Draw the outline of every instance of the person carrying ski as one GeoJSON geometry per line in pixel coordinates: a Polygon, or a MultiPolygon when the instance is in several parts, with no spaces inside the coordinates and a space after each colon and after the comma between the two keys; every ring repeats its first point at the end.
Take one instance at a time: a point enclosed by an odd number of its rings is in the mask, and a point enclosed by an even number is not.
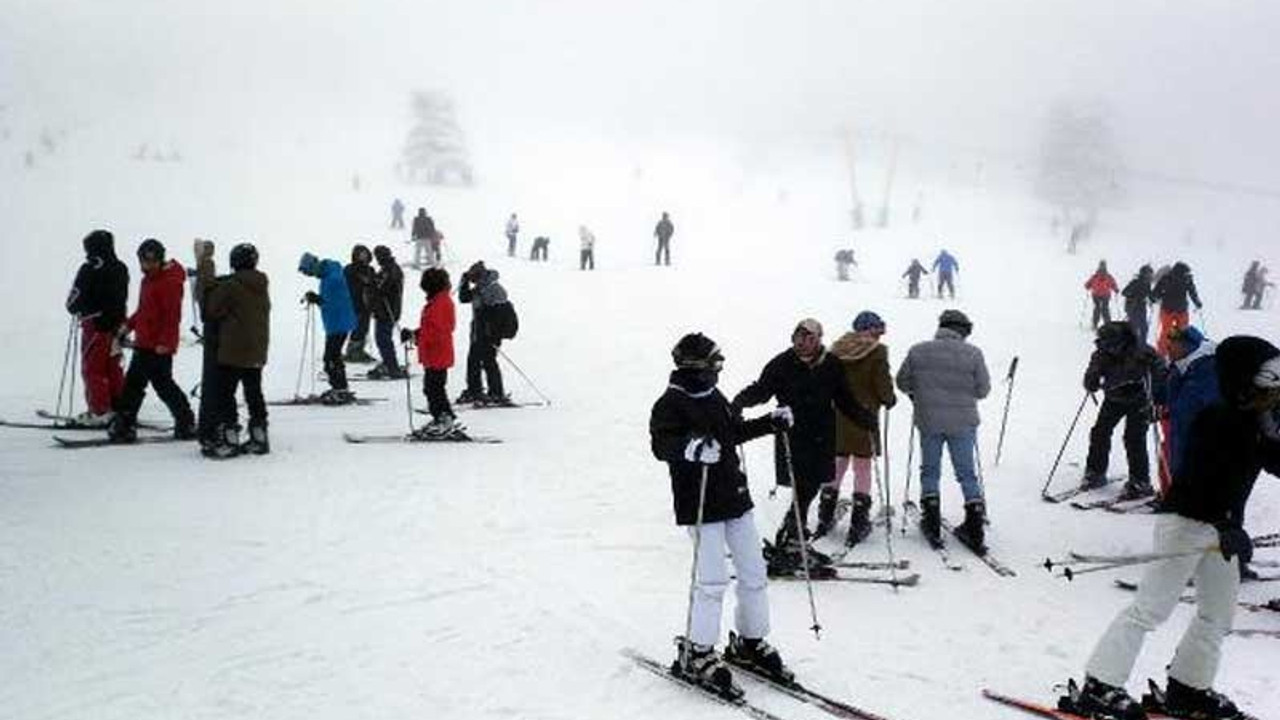
{"type": "Polygon", "coordinates": [[[660,265],[670,266],[670,241],[674,233],[674,226],[669,217],[668,212],[663,212],[661,218],[655,227],[654,234],[657,239],[657,247],[655,253],[655,266],[660,265]]]}
{"type": "Polygon", "coordinates": [[[581,246],[580,251],[580,270],[595,269],[594,256],[594,247],[596,239],[593,233],[585,226],[579,226],[579,233],[581,246]]]}
{"type": "Polygon", "coordinates": [[[1107,484],[1107,468],[1110,455],[1112,434],[1121,419],[1125,419],[1124,443],[1130,475],[1119,497],[1127,500],[1144,498],[1154,494],[1150,480],[1150,463],[1147,449],[1146,436],[1157,406],[1165,403],[1168,371],[1163,360],[1147,345],[1138,341],[1127,322],[1109,322],[1097,330],[1093,355],[1084,374],[1084,387],[1090,394],[1103,391],[1104,399],[1092,430],[1082,487],[1090,490],[1107,484]]]}
{"type": "Polygon", "coordinates": [[[948,290],[950,299],[955,298],[954,275],[959,272],[959,263],[946,249],[942,249],[932,265],[932,269],[937,272],[938,281],[937,286],[937,297],[941,298],[944,287],[948,290]]]}
{"type": "Polygon", "coordinates": [[[918,431],[921,455],[920,473],[921,511],[920,528],[927,541],[934,547],[942,547],[939,485],[943,445],[948,449],[956,478],[961,486],[965,502],[965,521],[954,530],[958,539],[979,555],[986,554],[984,490],[977,476],[975,466],[977,428],[981,421],[976,403],[990,393],[990,378],[982,351],[966,341],[974,328],[968,317],[958,310],[948,309],[940,315],[938,329],[933,340],[922,342],[911,347],[896,376],[898,389],[909,396],[913,404],[913,422],[918,431]]]}
{"type": "Polygon", "coordinates": [[[366,374],[369,380],[401,380],[407,377],[407,369],[400,366],[393,337],[395,328],[399,321],[402,310],[404,275],[389,246],[379,245],[374,248],[374,256],[379,268],[369,289],[368,301],[375,323],[375,340],[380,354],[381,362],[366,374]]]}
{"type": "Polygon", "coordinates": [[[137,440],[137,415],[149,384],[153,388],[172,415],[174,422],[173,436],[178,440],[196,439],[195,417],[184,393],[173,380],[172,367],[179,341],[187,271],[175,260],[166,260],[164,246],[156,239],[148,238],[139,245],[137,254],[143,275],[137,309],[117,332],[124,345],[126,336],[132,332],[133,353],[125,377],[123,390],[115,405],[115,414],[108,427],[108,436],[113,443],[131,443],[137,440]]]}
{"type": "Polygon", "coordinates": [[[212,384],[203,384],[204,393],[213,393],[214,431],[202,440],[202,453],[207,457],[221,459],[233,457],[245,451],[255,454],[268,454],[269,448],[267,408],[262,390],[262,372],[267,361],[270,329],[270,304],[267,276],[257,269],[259,258],[257,248],[249,243],[241,243],[232,248],[229,258],[232,274],[217,277],[213,257],[214,243],[197,239],[194,244],[197,261],[197,294],[203,315],[217,325],[217,367],[212,384]],[[248,424],[249,440],[242,448],[240,442],[240,428],[236,400],[237,388],[242,385],[249,416],[248,424]]]}
{"type": "Polygon", "coordinates": [[[1124,299],[1124,304],[1126,319],[1139,342],[1146,344],[1149,332],[1149,307],[1153,300],[1152,287],[1154,271],[1149,264],[1144,264],[1140,268],[1136,276],[1128,282],[1121,292],[1124,299]]]}
{"type": "Polygon", "coordinates": [[[414,432],[421,439],[433,439],[446,437],[460,429],[448,399],[446,387],[448,371],[455,362],[453,335],[456,323],[455,305],[450,294],[451,284],[448,272],[442,268],[430,268],[422,272],[419,286],[427,296],[427,301],[422,310],[418,329],[401,329],[401,342],[416,342],[418,359],[424,368],[423,388],[432,422],[414,432]]]}
{"type": "Polygon", "coordinates": [[[433,220],[427,213],[425,209],[420,207],[413,221],[411,229],[411,241],[414,246],[414,267],[420,269],[424,266],[423,255],[429,253],[430,245],[438,234],[433,220]]]}
{"type": "MultiPolygon", "coordinates": [[[[852,464],[854,483],[850,523],[845,543],[850,548],[865,539],[872,529],[869,515],[871,506],[872,464],[881,451],[879,434],[863,428],[837,412],[835,416],[836,426],[836,453],[833,478],[821,489],[816,537],[822,537],[830,531],[844,476],[852,464]]],[[[846,333],[832,344],[831,353],[841,362],[845,382],[850,392],[861,406],[878,415],[880,408],[891,408],[897,403],[889,368],[888,348],[879,341],[887,328],[879,315],[871,311],[862,311],[853,321],[852,332],[846,333]]]]}
{"type": "Polygon", "coordinates": [[[129,272],[126,265],[118,259],[114,251],[114,236],[106,230],[94,230],[84,237],[82,243],[86,258],[77,272],[65,304],[66,310],[78,319],[80,331],[80,361],[87,409],[73,420],[76,425],[105,428],[112,418],[113,406],[123,392],[125,381],[116,339],[117,332],[126,320],[129,285],[129,272]]]}
{"type": "Polygon", "coordinates": [[[322,323],[325,334],[323,366],[330,388],[320,395],[320,401],[326,404],[336,405],[349,404],[356,398],[349,390],[343,354],[343,347],[349,333],[356,327],[356,319],[351,297],[341,263],[330,259],[321,259],[307,251],[301,256],[298,267],[300,274],[319,279],[319,292],[309,291],[302,297],[305,303],[320,307],[322,323]]]}
{"type": "Polygon", "coordinates": [[[747,441],[789,428],[793,416],[783,406],[755,419],[744,420],[716,386],[724,358],[715,342],[698,332],[683,336],[671,352],[675,369],[669,376],[667,389],[652,407],[649,425],[652,455],[668,465],[676,525],[687,528],[694,540],[696,571],[690,593],[689,637],[678,639],[679,652],[676,667],[680,675],[730,699],[744,694],[715,648],[720,638],[723,597],[730,580],[725,555],[731,555],[736,580],[736,635],[732,632],[725,652],[736,663],[748,666],[784,683],[795,680],[776,649],[765,640],[770,630],[766,567],[762,554],[747,478],[740,465],[736,447],[747,441]]]}
{"type": "Polygon", "coordinates": [[[345,363],[367,363],[375,361],[366,350],[366,346],[372,311],[370,305],[369,297],[376,279],[377,272],[372,265],[373,257],[368,247],[362,244],[356,244],[352,249],[350,263],[344,268],[344,272],[356,317],[356,325],[348,340],[344,357],[345,363]]]}
{"type": "Polygon", "coordinates": [[[467,387],[456,400],[457,404],[477,403],[504,404],[511,402],[504,392],[502,372],[496,358],[501,341],[489,316],[494,306],[509,302],[505,288],[498,282],[499,274],[497,270],[487,268],[482,261],[477,261],[463,274],[458,296],[459,302],[471,304],[472,310],[466,376],[467,387]],[[487,381],[487,394],[484,388],[487,381]]]}
{"type": "Polygon", "coordinates": [[[404,214],[405,206],[399,198],[395,198],[391,206],[391,214],[392,214],[390,226],[391,229],[404,229],[404,224],[403,216],[404,214]]]}
{"type": "Polygon", "coordinates": [[[1085,681],[1078,693],[1063,698],[1064,708],[1085,716],[1143,720],[1148,714],[1124,689],[1148,633],[1169,619],[1189,581],[1194,579],[1197,609],[1168,668],[1168,682],[1163,694],[1162,715],[1207,720],[1239,720],[1245,717],[1228,697],[1213,690],[1224,639],[1231,629],[1240,583],[1239,565],[1252,558],[1252,541],[1242,526],[1248,500],[1261,470],[1280,477],[1280,349],[1257,337],[1235,336],[1223,340],[1216,349],[1216,371],[1221,397],[1193,417],[1163,513],[1156,517],[1153,554],[1165,558],[1148,564],[1134,601],[1115,618],[1096,645],[1085,667],[1085,681]]]}
{"type": "Polygon", "coordinates": [[[1186,327],[1189,323],[1189,301],[1198,311],[1202,306],[1190,268],[1183,262],[1176,262],[1170,270],[1156,281],[1152,294],[1160,303],[1160,333],[1157,349],[1164,358],[1169,356],[1168,338],[1175,327],[1186,327]]]}
{"type": "MultiPolygon", "coordinates": [[[[794,425],[778,436],[775,446],[775,466],[778,485],[792,487],[802,524],[807,523],[809,506],[821,487],[830,481],[835,458],[836,408],[856,424],[872,432],[878,428],[876,415],[858,403],[847,386],[840,360],[826,351],[822,343],[823,328],[816,319],[804,319],[797,324],[791,336],[792,346],[768,361],[758,379],[734,396],[732,404],[737,411],[774,399],[794,417],[794,425]]],[[[807,527],[797,527],[795,512],[788,512],[775,537],[775,544],[770,556],[770,573],[793,571],[801,558],[800,543],[809,541],[807,527]]]]}
{"type": "Polygon", "coordinates": [[[512,212],[506,223],[505,230],[505,235],[508,242],[507,253],[508,257],[514,257],[516,252],[517,244],[517,239],[520,228],[516,213],[512,212]]]}
{"type": "Polygon", "coordinates": [[[909,283],[908,292],[909,298],[914,299],[919,298],[920,284],[920,280],[921,276],[929,273],[917,258],[913,258],[910,265],[902,276],[907,278],[909,283]]]}
{"type": "Polygon", "coordinates": [[[1111,323],[1110,303],[1112,295],[1119,292],[1119,288],[1115,279],[1108,271],[1105,260],[1100,262],[1095,272],[1084,284],[1084,288],[1089,292],[1093,302],[1093,309],[1091,325],[1092,329],[1096,331],[1101,323],[1111,323]]]}

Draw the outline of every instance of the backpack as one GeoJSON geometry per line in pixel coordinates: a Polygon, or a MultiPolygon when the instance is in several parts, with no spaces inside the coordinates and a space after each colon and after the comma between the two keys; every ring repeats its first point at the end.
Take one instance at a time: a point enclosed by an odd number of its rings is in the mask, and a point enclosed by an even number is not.
{"type": "Polygon", "coordinates": [[[519,321],[514,306],[511,302],[504,302],[488,307],[487,318],[490,331],[495,337],[505,340],[514,339],[518,333],[519,321]]]}

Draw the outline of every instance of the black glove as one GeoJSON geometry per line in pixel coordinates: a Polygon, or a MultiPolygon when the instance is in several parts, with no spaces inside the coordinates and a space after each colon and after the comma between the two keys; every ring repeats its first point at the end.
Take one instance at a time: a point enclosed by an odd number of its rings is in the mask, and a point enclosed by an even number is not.
{"type": "Polygon", "coordinates": [[[413,343],[416,339],[418,330],[414,329],[402,328],[400,332],[400,340],[402,344],[408,344],[413,343]]]}
{"type": "Polygon", "coordinates": [[[1219,546],[1224,559],[1230,561],[1233,557],[1238,556],[1242,565],[1250,562],[1253,555],[1253,543],[1247,532],[1241,527],[1228,523],[1224,523],[1217,526],[1219,537],[1219,546]]]}
{"type": "Polygon", "coordinates": [[[303,302],[318,306],[322,305],[322,297],[313,291],[307,291],[303,297],[303,302]]]}

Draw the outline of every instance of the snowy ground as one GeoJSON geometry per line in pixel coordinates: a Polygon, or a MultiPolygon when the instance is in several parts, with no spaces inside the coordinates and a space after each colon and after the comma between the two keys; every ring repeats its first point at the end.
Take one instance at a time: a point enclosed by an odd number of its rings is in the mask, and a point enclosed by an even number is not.
{"type": "MultiPolygon", "coordinates": [[[[648,453],[646,425],[650,405],[663,389],[674,339],[694,328],[716,337],[728,358],[721,385],[732,395],[782,348],[799,317],[817,316],[834,338],[863,307],[887,317],[894,364],[910,344],[930,336],[942,302],[907,300],[899,275],[914,254],[927,262],[942,244],[961,258],[960,299],[996,377],[1016,354],[1022,359],[1003,464],[992,467],[1003,386],[983,406],[982,444],[996,552],[1020,573],[1003,580],[969,557],[965,572],[948,573],[912,531],[893,545],[924,577],[915,590],[828,584],[815,589],[825,633],[814,640],[802,584],[771,587],[775,642],[806,682],[895,718],[1005,718],[1016,714],[979,699],[982,686],[1049,699],[1051,683],[1077,675],[1098,634],[1127,600],[1103,574],[1067,584],[1037,567],[1044,557],[1073,550],[1145,551],[1152,518],[1080,512],[1040,502],[1038,492],[1081,395],[1079,378],[1090,348],[1080,286],[1103,251],[1122,280],[1140,260],[1173,261],[1152,243],[1174,233],[1132,212],[1074,259],[1062,255],[1036,208],[1003,191],[931,186],[924,222],[859,237],[857,282],[836,284],[830,256],[845,240],[845,193],[839,167],[797,165],[769,181],[724,169],[723,165],[656,160],[640,172],[606,147],[585,149],[553,178],[517,168],[492,173],[477,190],[421,192],[367,176],[361,193],[302,153],[262,158],[229,152],[170,166],[131,164],[85,142],[65,149],[92,160],[0,169],[0,214],[6,221],[0,295],[12,350],[0,358],[0,416],[17,419],[54,402],[66,326],[60,303],[80,257],[79,238],[94,225],[112,228],[129,263],[137,239],[155,234],[185,263],[196,234],[219,241],[219,257],[240,238],[259,242],[275,298],[269,396],[290,396],[297,378],[303,313],[295,301],[311,284],[292,270],[304,248],[341,259],[356,239],[406,246],[384,228],[384,209],[396,193],[412,208],[425,201],[447,237],[453,274],[480,257],[499,270],[522,315],[521,336],[503,348],[554,402],[552,407],[464,414],[472,429],[506,439],[497,446],[352,446],[341,442],[342,430],[400,432],[406,425],[404,385],[360,385],[360,392],[390,400],[372,407],[272,410],[273,455],[221,464],[202,461],[190,445],[59,452],[40,431],[0,430],[0,707],[13,718],[535,718],[729,717],[730,712],[689,697],[630,667],[616,652],[629,645],[666,658],[683,623],[689,543],[671,522],[666,472],[648,453]],[[544,266],[502,257],[501,225],[511,209],[520,210],[527,238],[549,233],[552,261],[544,266]],[[651,225],[665,208],[677,222],[673,269],[649,267],[651,225]],[[575,226],[582,221],[599,237],[596,273],[578,273],[575,226]]],[[[1261,242],[1254,236],[1175,247],[1197,271],[1211,334],[1276,333],[1275,315],[1235,312],[1239,275],[1261,242]]],[[[1276,640],[1230,639],[1219,686],[1261,717],[1280,716],[1276,640]]],[[[769,500],[772,471],[767,441],[746,448],[762,532],[771,532],[788,507],[786,491],[769,500]]],[[[1184,607],[1150,641],[1130,686],[1158,677],[1192,611],[1184,607]]],[[[1264,479],[1254,497],[1249,524],[1258,533],[1280,526],[1280,489],[1264,479]]],[[[899,502],[907,452],[906,403],[892,415],[892,486],[899,502]]],[[[759,694],[761,702],[791,717],[821,717],[820,712],[759,694]]],[[[198,352],[187,348],[177,362],[181,383],[195,383],[198,352]]],[[[1275,617],[1242,613],[1238,626],[1280,629],[1275,617]]],[[[855,553],[861,559],[883,559],[883,533],[855,553]]],[[[959,518],[958,488],[947,480],[943,511],[959,518]]],[[[1245,587],[1248,601],[1280,595],[1275,585],[1245,587]]],[[[409,282],[405,318],[415,319],[422,296],[409,282]]],[[[517,398],[537,399],[517,374],[506,374],[517,398]]],[[[1083,460],[1083,426],[1065,459],[1083,460]]],[[[1079,468],[1063,467],[1056,485],[1074,482],[1079,468]]],[[[143,414],[163,416],[153,396],[143,414]]]]}

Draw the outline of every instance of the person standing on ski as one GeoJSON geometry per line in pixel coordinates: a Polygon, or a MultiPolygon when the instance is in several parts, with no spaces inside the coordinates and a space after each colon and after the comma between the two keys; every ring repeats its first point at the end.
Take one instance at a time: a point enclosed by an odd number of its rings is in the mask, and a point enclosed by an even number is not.
{"type": "Polygon", "coordinates": [[[505,288],[498,282],[499,275],[498,271],[487,268],[482,261],[477,261],[463,274],[458,296],[459,302],[471,304],[472,310],[466,376],[467,387],[457,400],[457,404],[476,403],[505,404],[510,402],[504,391],[502,372],[496,358],[501,341],[489,316],[495,306],[509,301],[505,288]],[[489,391],[485,392],[485,380],[489,391]]]}
{"type": "Polygon", "coordinates": [[[1103,390],[1104,399],[1092,430],[1082,487],[1086,489],[1100,488],[1107,483],[1107,468],[1110,456],[1112,433],[1122,418],[1125,422],[1124,439],[1129,475],[1120,496],[1123,500],[1135,500],[1153,495],[1146,438],[1157,405],[1163,405],[1166,397],[1167,369],[1163,360],[1145,343],[1139,342],[1127,322],[1109,322],[1098,329],[1093,353],[1084,375],[1084,387],[1091,394],[1103,390]]]}
{"type": "Polygon", "coordinates": [[[309,252],[301,256],[298,267],[301,274],[319,279],[319,292],[309,291],[302,298],[306,304],[319,306],[325,334],[323,365],[330,389],[321,394],[319,399],[326,404],[338,405],[351,403],[356,399],[348,388],[345,364],[343,358],[343,347],[349,333],[356,327],[356,316],[342,266],[338,261],[327,259],[322,260],[309,252]]]}
{"type": "Polygon", "coordinates": [[[670,266],[670,241],[674,233],[674,226],[671,221],[667,212],[663,212],[660,220],[655,227],[654,235],[657,239],[657,247],[655,253],[655,266],[660,265],[670,266]]]}
{"type": "Polygon", "coordinates": [[[1192,422],[1199,412],[1221,400],[1217,377],[1215,356],[1217,345],[1206,338],[1196,326],[1190,325],[1177,329],[1169,339],[1170,363],[1166,409],[1162,423],[1163,437],[1163,453],[1168,465],[1160,476],[1162,496],[1167,496],[1172,477],[1181,467],[1192,422]]]}
{"type": "Polygon", "coordinates": [[[965,502],[965,521],[954,531],[958,539],[979,555],[986,554],[984,490],[977,476],[975,466],[977,431],[980,420],[977,403],[990,393],[990,378],[982,351],[966,341],[974,328],[968,317],[958,310],[948,309],[941,314],[935,338],[912,346],[897,373],[897,387],[911,398],[913,405],[913,421],[918,431],[921,454],[920,476],[921,508],[920,528],[927,541],[935,547],[942,547],[939,485],[943,445],[947,446],[956,478],[961,486],[965,502]]]}
{"type": "Polygon", "coordinates": [[[918,259],[913,258],[910,265],[904,273],[902,277],[908,278],[909,283],[908,292],[909,298],[916,299],[919,297],[920,285],[920,279],[922,275],[929,274],[925,267],[920,263],[918,259]]]}
{"type": "Polygon", "coordinates": [[[425,209],[420,207],[413,221],[411,229],[411,241],[414,246],[414,267],[420,269],[424,266],[423,255],[429,254],[430,246],[437,234],[434,221],[427,213],[425,209]]]}
{"type": "Polygon", "coordinates": [[[112,418],[112,408],[123,391],[125,382],[116,340],[117,332],[126,320],[129,285],[129,272],[126,265],[118,259],[114,251],[114,237],[107,230],[94,230],[82,240],[85,258],[77,273],[65,304],[67,311],[76,317],[80,327],[81,367],[87,410],[74,419],[76,425],[105,428],[112,418]]]}
{"type": "Polygon", "coordinates": [[[520,228],[516,213],[512,212],[506,223],[505,230],[505,235],[508,242],[507,253],[508,257],[515,257],[517,246],[517,239],[520,228]]]}
{"type": "Polygon", "coordinates": [[[595,269],[594,256],[594,247],[596,239],[593,233],[585,226],[579,226],[579,233],[581,245],[580,254],[580,270],[595,269]]]}
{"type": "Polygon", "coordinates": [[[405,206],[399,198],[395,198],[391,206],[391,214],[392,214],[390,226],[391,229],[404,229],[404,223],[403,217],[405,206]]]}
{"type": "Polygon", "coordinates": [[[767,575],[746,475],[740,467],[736,446],[774,432],[785,432],[791,424],[792,414],[784,407],[747,421],[728,402],[716,385],[724,359],[716,343],[699,332],[683,336],[671,352],[676,369],[670,374],[665,392],[652,407],[649,425],[652,455],[668,465],[676,525],[688,528],[696,549],[696,574],[691,590],[690,637],[679,639],[678,672],[684,677],[730,699],[743,695],[731,672],[714,650],[720,638],[723,597],[730,580],[725,555],[731,555],[736,580],[735,634],[731,632],[725,655],[740,663],[785,683],[795,680],[778,652],[765,639],[770,630],[767,575]]]}
{"type": "Polygon", "coordinates": [[[1189,301],[1198,311],[1202,306],[1190,268],[1183,262],[1176,262],[1170,270],[1156,281],[1152,294],[1160,303],[1160,333],[1157,349],[1164,358],[1169,356],[1168,338],[1173,329],[1187,326],[1190,322],[1189,313],[1189,301]]]}
{"type": "MultiPolygon", "coordinates": [[[[869,515],[871,506],[872,464],[881,452],[880,435],[856,424],[837,411],[836,416],[836,452],[833,477],[822,489],[819,501],[818,522],[814,537],[822,537],[830,531],[844,476],[852,464],[854,485],[850,523],[845,543],[850,548],[865,539],[872,529],[869,515]]],[[[852,321],[853,332],[844,334],[831,346],[831,352],[842,364],[845,384],[859,405],[878,415],[880,408],[890,409],[897,403],[889,367],[888,348],[879,341],[887,328],[879,315],[871,311],[863,311],[852,321]]]]}
{"type": "Polygon", "coordinates": [[[1108,272],[1106,262],[1100,261],[1097,270],[1086,282],[1084,287],[1089,292],[1093,302],[1093,309],[1091,327],[1096,331],[1100,323],[1111,323],[1110,303],[1112,295],[1119,292],[1118,284],[1112,275],[1108,272]]]}
{"type": "MultiPolygon", "coordinates": [[[[826,351],[822,343],[823,328],[816,319],[804,319],[797,324],[791,336],[792,346],[768,361],[758,378],[735,396],[731,405],[739,411],[774,399],[794,417],[794,423],[775,443],[775,465],[778,485],[792,486],[802,525],[807,522],[809,506],[821,487],[830,481],[835,457],[836,409],[860,426],[872,432],[878,428],[876,416],[855,399],[847,386],[840,361],[826,351]]],[[[775,538],[775,553],[770,557],[771,573],[792,570],[800,559],[800,543],[809,541],[807,528],[796,526],[795,512],[787,512],[775,538]]]]}
{"type": "Polygon", "coordinates": [[[1126,319],[1140,343],[1147,343],[1149,331],[1149,308],[1153,299],[1152,288],[1154,271],[1149,264],[1143,264],[1137,274],[1124,288],[1121,293],[1124,298],[1124,303],[1126,319]]]}
{"type": "Polygon", "coordinates": [[[534,238],[531,245],[530,261],[548,261],[550,239],[545,236],[539,236],[534,238]]]}
{"type": "Polygon", "coordinates": [[[849,268],[857,266],[854,250],[850,249],[841,249],[835,253],[834,260],[836,264],[837,274],[838,281],[849,281],[849,268]]]}
{"type": "Polygon", "coordinates": [[[1169,666],[1162,715],[1209,720],[1234,720],[1245,717],[1230,699],[1213,689],[1221,659],[1222,643],[1231,629],[1240,585],[1239,563],[1247,563],[1252,554],[1252,541],[1242,526],[1250,494],[1261,470],[1280,477],[1280,350],[1260,337],[1237,336],[1224,339],[1216,349],[1216,373],[1222,398],[1195,414],[1163,508],[1168,511],[1156,517],[1153,554],[1165,558],[1148,564],[1133,602],[1114,619],[1087,660],[1083,688],[1062,700],[1077,714],[1143,720],[1148,714],[1124,689],[1148,632],[1163,624],[1177,607],[1189,581],[1195,580],[1196,611],[1169,666]]]}
{"type": "Polygon", "coordinates": [[[137,254],[143,275],[136,311],[118,331],[123,345],[125,336],[133,333],[133,353],[125,377],[124,388],[115,406],[115,414],[108,428],[108,435],[112,442],[131,443],[137,440],[137,415],[145,396],[146,388],[150,385],[168,408],[174,420],[174,438],[186,440],[196,438],[195,417],[184,393],[173,380],[172,367],[179,343],[187,271],[175,260],[166,260],[164,245],[150,237],[139,245],[137,254]]]}
{"type": "Polygon", "coordinates": [[[349,338],[344,357],[345,363],[364,363],[373,362],[373,358],[365,351],[371,318],[370,296],[377,272],[372,265],[373,257],[368,247],[362,244],[356,244],[351,251],[351,262],[343,269],[356,318],[356,325],[349,338]]]}
{"type": "Polygon", "coordinates": [[[937,272],[938,281],[937,288],[937,297],[941,299],[944,287],[947,289],[951,299],[955,298],[954,275],[959,272],[959,262],[946,249],[942,249],[932,265],[932,269],[937,272]]]}
{"type": "Polygon", "coordinates": [[[424,369],[423,388],[432,422],[414,432],[421,439],[435,439],[449,436],[460,428],[449,402],[446,389],[448,372],[455,360],[453,337],[456,321],[455,306],[450,294],[451,284],[448,272],[442,268],[429,268],[422,273],[419,285],[427,296],[427,301],[423,308],[418,329],[401,329],[401,342],[416,342],[418,358],[424,369]]]}
{"type": "Polygon", "coordinates": [[[375,324],[375,339],[381,359],[380,363],[368,372],[367,377],[371,380],[397,380],[407,378],[407,369],[400,367],[393,338],[395,327],[399,321],[402,310],[404,275],[389,247],[382,245],[374,247],[374,256],[379,268],[369,291],[368,300],[375,324]]]}
{"type": "Polygon", "coordinates": [[[1259,275],[1260,262],[1255,259],[1245,273],[1241,290],[1244,297],[1241,309],[1259,309],[1263,292],[1262,279],[1259,275]]]}

